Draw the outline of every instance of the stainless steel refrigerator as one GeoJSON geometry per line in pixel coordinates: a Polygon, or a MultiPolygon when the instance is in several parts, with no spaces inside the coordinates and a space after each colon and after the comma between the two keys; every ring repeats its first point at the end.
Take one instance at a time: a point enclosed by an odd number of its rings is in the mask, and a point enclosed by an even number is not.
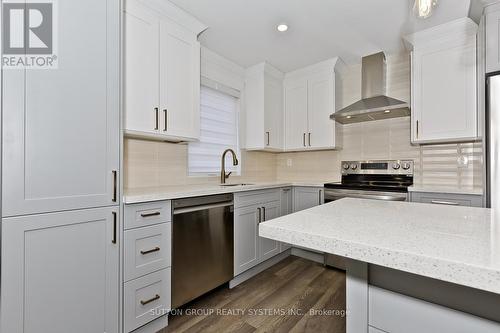
{"type": "Polygon", "coordinates": [[[486,79],[486,99],[485,130],[486,138],[485,142],[486,162],[486,205],[498,211],[500,210],[500,73],[488,75],[486,79]]]}

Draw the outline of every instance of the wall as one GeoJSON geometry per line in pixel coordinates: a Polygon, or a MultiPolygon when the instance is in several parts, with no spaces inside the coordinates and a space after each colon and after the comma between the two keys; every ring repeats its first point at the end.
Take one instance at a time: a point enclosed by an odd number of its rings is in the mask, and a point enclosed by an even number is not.
{"type": "MultiPolygon", "coordinates": [[[[482,177],[481,152],[481,143],[453,144],[425,146],[411,146],[410,141],[410,118],[397,118],[393,119],[348,125],[344,126],[344,148],[339,151],[326,151],[276,154],[260,152],[241,152],[242,173],[241,177],[231,177],[232,181],[291,181],[295,180],[327,182],[340,180],[340,163],[344,160],[385,159],[414,159],[416,164],[416,182],[425,184],[480,185],[482,177]],[[457,161],[460,156],[466,156],[470,162],[466,167],[462,167],[457,161]]],[[[126,139],[124,148],[125,188],[173,185],[215,183],[219,181],[219,177],[187,177],[187,145],[126,139]]],[[[202,75],[216,81],[239,90],[243,87],[243,69],[208,50],[202,49],[202,75]]],[[[410,100],[410,65],[408,53],[388,57],[388,73],[387,84],[389,96],[406,101],[410,100]]],[[[342,81],[342,99],[344,107],[360,99],[361,65],[351,66],[342,81]]]]}

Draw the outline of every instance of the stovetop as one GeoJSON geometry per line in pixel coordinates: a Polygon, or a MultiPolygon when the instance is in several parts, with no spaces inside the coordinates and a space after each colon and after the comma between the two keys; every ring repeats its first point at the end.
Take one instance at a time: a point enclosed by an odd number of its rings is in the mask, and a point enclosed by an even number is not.
{"type": "Polygon", "coordinates": [[[413,161],[358,161],[354,162],[342,162],[342,183],[331,183],[325,184],[325,188],[330,189],[340,189],[370,191],[399,192],[405,193],[408,192],[408,187],[413,185],[413,161]]]}

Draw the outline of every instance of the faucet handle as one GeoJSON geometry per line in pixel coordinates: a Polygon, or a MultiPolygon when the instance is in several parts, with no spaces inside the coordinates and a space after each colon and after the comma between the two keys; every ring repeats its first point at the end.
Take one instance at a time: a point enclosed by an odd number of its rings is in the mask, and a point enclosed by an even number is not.
{"type": "Polygon", "coordinates": [[[230,177],[229,176],[233,173],[231,172],[227,173],[226,172],[225,177],[226,179],[230,177]]]}

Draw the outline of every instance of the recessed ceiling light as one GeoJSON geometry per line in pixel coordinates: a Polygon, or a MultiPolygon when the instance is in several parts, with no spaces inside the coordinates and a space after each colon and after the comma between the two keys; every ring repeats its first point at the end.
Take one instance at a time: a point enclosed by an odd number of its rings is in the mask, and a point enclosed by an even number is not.
{"type": "Polygon", "coordinates": [[[277,27],[277,30],[280,32],[286,32],[288,29],[288,25],[283,23],[281,25],[280,23],[277,27]]]}
{"type": "Polygon", "coordinates": [[[351,119],[353,117],[351,116],[346,116],[347,119],[351,119]]]}
{"type": "Polygon", "coordinates": [[[392,111],[388,110],[383,111],[386,113],[390,113],[392,111]]]}

